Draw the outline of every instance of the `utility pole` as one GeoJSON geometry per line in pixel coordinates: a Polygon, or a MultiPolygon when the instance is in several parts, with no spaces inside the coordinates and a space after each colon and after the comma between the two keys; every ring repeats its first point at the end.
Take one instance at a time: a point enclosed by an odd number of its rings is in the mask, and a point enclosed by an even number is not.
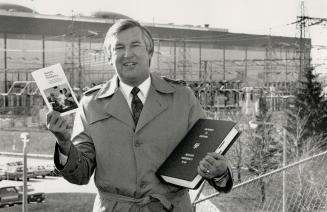
{"type": "Polygon", "coordinates": [[[81,37],[79,34],[78,39],[78,88],[81,88],[82,86],[82,67],[81,52],[81,37]]]}
{"type": "Polygon", "coordinates": [[[45,68],[45,36],[46,35],[42,34],[42,68],[45,68]]]}
{"type": "Polygon", "coordinates": [[[204,68],[203,81],[207,81],[207,65],[208,61],[206,60],[202,61],[204,62],[204,68]]]}
{"type": "Polygon", "coordinates": [[[290,95],[290,86],[288,84],[288,48],[286,48],[285,53],[285,87],[288,95],[289,93],[290,95]]]}
{"type": "Polygon", "coordinates": [[[245,51],[245,67],[244,74],[242,74],[242,80],[243,82],[246,81],[248,69],[248,63],[247,65],[248,57],[248,49],[246,46],[245,51]]]}
{"type": "Polygon", "coordinates": [[[304,53],[305,55],[304,46],[304,42],[303,42],[305,37],[306,31],[306,23],[304,13],[304,3],[302,0],[301,5],[301,16],[299,17],[298,18],[299,23],[298,23],[300,31],[300,55],[299,60],[300,58],[299,65],[299,74],[298,79],[300,83],[303,75],[304,63],[305,58],[304,53]]]}
{"type": "Polygon", "coordinates": [[[225,52],[226,54],[226,49],[224,46],[223,51],[223,80],[227,79],[226,78],[226,57],[225,52]]]}
{"type": "Polygon", "coordinates": [[[23,166],[23,210],[21,211],[26,212],[28,212],[28,210],[27,203],[28,205],[27,198],[27,163],[27,151],[26,149],[28,141],[29,143],[30,137],[29,133],[25,132],[23,133],[21,133],[20,137],[23,143],[23,155],[24,159],[23,166]]]}
{"type": "Polygon", "coordinates": [[[299,41],[300,42],[299,47],[299,74],[298,78],[300,82],[304,73],[305,68],[308,66],[310,57],[311,56],[307,54],[311,51],[307,51],[308,47],[307,46],[310,43],[307,43],[306,39],[306,35],[307,27],[313,26],[314,25],[318,25],[318,24],[327,26],[327,19],[325,18],[310,17],[305,15],[305,12],[304,1],[301,1],[301,15],[297,16],[297,20],[290,24],[296,24],[300,32],[300,36],[299,41]]]}
{"type": "Polygon", "coordinates": [[[71,30],[71,34],[70,32],[71,36],[71,86],[74,87],[75,83],[74,64],[74,50],[75,52],[74,45],[74,34],[75,36],[74,27],[74,11],[72,11],[71,30]]]}
{"type": "Polygon", "coordinates": [[[199,43],[199,81],[201,81],[202,77],[202,45],[200,41],[199,43]]]}
{"type": "Polygon", "coordinates": [[[7,87],[8,87],[7,82],[7,70],[8,72],[7,67],[7,33],[4,33],[4,91],[6,94],[8,90],[7,87]]]}
{"type": "Polygon", "coordinates": [[[178,41],[174,40],[173,43],[174,41],[174,70],[173,77],[174,75],[173,79],[176,79],[176,71],[177,67],[176,52],[176,42],[178,41]]]}
{"type": "Polygon", "coordinates": [[[186,55],[186,43],[184,39],[183,43],[182,56],[182,62],[183,60],[182,65],[182,74],[183,78],[181,79],[186,80],[186,62],[187,64],[186,55]]]}
{"type": "Polygon", "coordinates": [[[157,72],[160,73],[160,53],[161,55],[160,50],[160,39],[158,39],[157,52],[157,72]]]}
{"type": "MultiPolygon", "coordinates": [[[[282,201],[282,212],[286,212],[287,201],[286,196],[286,174],[285,169],[282,173],[282,201]]],[[[285,167],[287,163],[286,144],[286,130],[287,129],[283,128],[283,146],[283,167],[285,167]]]]}

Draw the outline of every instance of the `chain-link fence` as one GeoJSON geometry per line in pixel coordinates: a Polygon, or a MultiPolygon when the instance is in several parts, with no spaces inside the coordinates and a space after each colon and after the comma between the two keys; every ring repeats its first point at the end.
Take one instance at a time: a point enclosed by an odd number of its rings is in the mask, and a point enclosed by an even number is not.
{"type": "Polygon", "coordinates": [[[262,175],[236,184],[230,193],[226,194],[217,193],[207,185],[204,185],[199,192],[202,192],[202,196],[194,201],[195,211],[236,212],[254,211],[257,212],[268,211],[275,212],[279,211],[296,212],[323,212],[327,211],[327,151],[301,159],[296,162],[262,175]]]}

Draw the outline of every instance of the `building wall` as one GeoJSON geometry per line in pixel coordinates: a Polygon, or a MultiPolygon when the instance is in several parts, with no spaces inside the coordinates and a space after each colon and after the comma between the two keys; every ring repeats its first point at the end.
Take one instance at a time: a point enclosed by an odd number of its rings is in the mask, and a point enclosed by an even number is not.
{"type": "MultiPolygon", "coordinates": [[[[244,86],[263,86],[269,82],[293,82],[298,79],[299,67],[299,51],[296,45],[297,39],[281,37],[272,37],[221,32],[189,30],[180,30],[172,28],[152,27],[149,28],[153,32],[155,39],[155,51],[152,59],[151,70],[174,79],[181,79],[187,81],[215,81],[226,80],[233,81],[240,80],[244,86]]],[[[57,20],[36,20],[40,24],[33,35],[30,30],[18,29],[11,25],[1,29],[0,38],[0,92],[6,92],[14,81],[21,80],[33,80],[30,74],[34,70],[57,63],[61,63],[72,86],[81,88],[89,86],[93,83],[99,83],[114,75],[114,70],[109,65],[102,51],[103,36],[93,36],[84,33],[86,29],[103,31],[108,28],[108,23],[90,22],[74,22],[74,32],[70,27],[71,33],[69,33],[69,21],[57,20]],[[61,25],[58,31],[52,30],[49,36],[49,27],[52,23],[61,25]],[[61,22],[65,23],[66,28],[62,26],[61,22]]],[[[306,59],[310,54],[310,49],[308,49],[306,59]]],[[[6,20],[12,20],[8,16],[6,20]]],[[[4,25],[0,20],[0,26],[4,25]]],[[[14,24],[19,21],[14,20],[14,24]]]]}

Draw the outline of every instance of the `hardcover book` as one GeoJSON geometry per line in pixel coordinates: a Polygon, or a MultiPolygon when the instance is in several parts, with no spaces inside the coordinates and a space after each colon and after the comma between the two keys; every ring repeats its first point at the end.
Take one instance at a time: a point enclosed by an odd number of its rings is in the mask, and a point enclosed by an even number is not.
{"type": "Polygon", "coordinates": [[[198,174],[197,169],[200,161],[205,157],[208,152],[215,152],[224,155],[237,139],[241,132],[236,129],[236,123],[231,121],[204,119],[199,119],[184,137],[161,166],[159,168],[156,173],[159,178],[168,183],[192,189],[196,189],[203,182],[204,178],[198,174]]]}

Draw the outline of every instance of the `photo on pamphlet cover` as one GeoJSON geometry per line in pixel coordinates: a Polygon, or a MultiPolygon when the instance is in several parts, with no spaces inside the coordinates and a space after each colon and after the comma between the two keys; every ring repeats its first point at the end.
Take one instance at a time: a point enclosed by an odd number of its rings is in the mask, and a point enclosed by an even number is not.
{"type": "Polygon", "coordinates": [[[32,74],[33,77],[47,106],[49,110],[54,110],[60,112],[62,116],[67,115],[73,113],[78,109],[79,105],[78,101],[70,85],[62,68],[60,64],[56,64],[51,66],[34,71],[32,74]]]}

